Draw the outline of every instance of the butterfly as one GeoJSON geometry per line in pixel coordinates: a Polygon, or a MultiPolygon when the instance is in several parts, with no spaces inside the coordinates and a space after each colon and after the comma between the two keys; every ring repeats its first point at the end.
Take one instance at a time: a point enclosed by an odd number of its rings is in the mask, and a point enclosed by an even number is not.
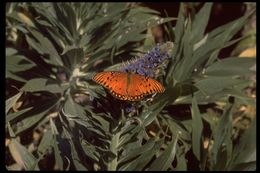
{"type": "Polygon", "coordinates": [[[155,93],[161,93],[165,90],[163,86],[157,81],[151,78],[138,74],[131,73],[127,72],[111,71],[107,71],[105,72],[100,72],[94,75],[92,79],[99,84],[103,86],[108,89],[113,96],[121,100],[136,101],[140,100],[146,95],[152,94],[155,93]]]}

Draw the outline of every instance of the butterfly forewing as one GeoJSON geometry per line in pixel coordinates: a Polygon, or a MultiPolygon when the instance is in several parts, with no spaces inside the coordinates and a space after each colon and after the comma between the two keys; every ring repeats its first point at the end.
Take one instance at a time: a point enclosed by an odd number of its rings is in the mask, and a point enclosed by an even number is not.
{"type": "Polygon", "coordinates": [[[124,72],[101,72],[96,74],[93,78],[93,80],[107,88],[108,88],[112,95],[122,100],[125,100],[134,101],[142,99],[145,95],[156,93],[160,93],[164,91],[164,87],[158,82],[157,81],[147,77],[137,74],[132,74],[124,72]]]}
{"type": "Polygon", "coordinates": [[[99,72],[101,73],[97,73],[93,78],[93,80],[107,88],[108,88],[112,95],[113,95],[120,99],[127,95],[126,90],[127,86],[127,73],[119,72],[99,72]]]}

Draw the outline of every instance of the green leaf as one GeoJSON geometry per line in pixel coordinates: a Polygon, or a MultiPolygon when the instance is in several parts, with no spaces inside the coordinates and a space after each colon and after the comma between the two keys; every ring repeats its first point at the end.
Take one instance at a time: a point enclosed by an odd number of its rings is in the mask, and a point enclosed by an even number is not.
{"type": "Polygon", "coordinates": [[[166,119],[166,120],[171,131],[175,136],[179,135],[179,138],[184,140],[187,141],[191,141],[191,136],[189,131],[184,127],[182,123],[175,120],[171,117],[167,115],[162,116],[167,118],[166,119]]]}
{"type": "Polygon", "coordinates": [[[5,104],[6,104],[5,112],[7,116],[8,111],[15,105],[17,101],[21,96],[23,93],[21,90],[20,92],[6,100],[5,104]]]}
{"type": "Polygon", "coordinates": [[[87,156],[89,156],[89,157],[97,162],[98,162],[100,157],[101,157],[96,150],[96,147],[93,145],[87,142],[83,142],[85,143],[81,143],[82,148],[87,156]]]}
{"type": "Polygon", "coordinates": [[[154,120],[159,113],[164,107],[167,104],[164,102],[158,102],[149,107],[144,110],[140,116],[141,121],[142,121],[144,126],[147,126],[154,121],[154,120]]]}
{"type": "Polygon", "coordinates": [[[26,118],[22,120],[17,124],[17,128],[15,132],[17,134],[18,134],[32,127],[44,118],[45,115],[46,117],[46,113],[50,110],[48,108],[47,110],[38,114],[36,114],[27,118],[26,118]]]}
{"type": "MultiPolygon", "coordinates": [[[[8,147],[9,147],[10,152],[13,158],[19,165],[23,166],[25,170],[39,170],[37,161],[35,157],[22,145],[15,139],[13,138],[11,138],[11,141],[8,147]]],[[[10,126],[8,126],[9,128],[9,129],[10,134],[12,130],[10,126]]]]}
{"type": "Polygon", "coordinates": [[[107,134],[106,133],[102,128],[102,126],[92,119],[89,118],[87,114],[91,114],[90,112],[86,112],[88,111],[83,107],[77,103],[72,99],[71,95],[68,95],[68,96],[64,105],[63,109],[63,113],[66,118],[70,121],[73,121],[80,125],[85,127],[86,128],[90,131],[103,138],[106,138],[107,134]]]}
{"type": "Polygon", "coordinates": [[[52,146],[53,141],[53,137],[52,133],[50,129],[49,129],[45,132],[44,132],[43,136],[37,149],[37,152],[40,154],[45,154],[47,149],[51,148],[52,146]]]}
{"type": "Polygon", "coordinates": [[[6,115],[6,122],[9,122],[19,117],[19,116],[32,109],[34,107],[30,107],[22,110],[17,111],[19,112],[10,113],[6,115]]]}
{"type": "Polygon", "coordinates": [[[196,98],[193,98],[192,103],[192,107],[191,111],[192,117],[192,150],[197,159],[200,161],[201,157],[202,137],[201,139],[202,135],[203,126],[202,119],[197,103],[196,98]]]}
{"type": "Polygon", "coordinates": [[[207,35],[207,41],[195,50],[194,51],[190,64],[188,64],[191,69],[190,68],[190,73],[196,67],[200,67],[200,66],[204,67],[206,65],[202,64],[206,61],[208,61],[208,63],[206,66],[211,63],[217,58],[218,52],[222,49],[231,45],[237,42],[243,38],[239,38],[228,42],[228,40],[225,42],[223,42],[223,38],[221,36],[215,37],[217,38],[209,39],[208,33],[207,35]]]}
{"type": "MultiPolygon", "coordinates": [[[[169,41],[172,41],[173,42],[175,38],[175,35],[172,28],[173,28],[172,23],[171,22],[167,22],[166,24],[165,31],[169,36],[169,41]]],[[[169,17],[166,10],[164,10],[165,13],[167,17],[169,17]]],[[[178,19],[177,17],[176,20],[178,19]]]]}
{"type": "Polygon", "coordinates": [[[213,94],[235,86],[243,83],[247,82],[247,81],[239,79],[234,79],[230,77],[209,77],[211,78],[206,78],[199,81],[194,85],[206,95],[211,95],[213,94]]]}
{"type": "Polygon", "coordinates": [[[222,37],[224,42],[231,39],[244,25],[247,21],[249,16],[251,16],[254,12],[256,10],[254,10],[249,13],[243,16],[242,17],[235,20],[224,25],[220,26],[209,33],[209,37],[210,39],[214,37],[220,36],[221,34],[221,39],[222,37]]]}
{"type": "Polygon", "coordinates": [[[15,133],[18,134],[32,127],[38,123],[43,119],[47,112],[59,103],[59,102],[58,98],[54,98],[51,100],[45,100],[34,105],[34,108],[28,111],[27,111],[20,115],[19,116],[20,120],[21,119],[23,119],[18,121],[15,119],[13,120],[12,125],[15,123],[17,127],[15,133]],[[21,118],[24,117],[26,118],[22,118],[24,119],[21,118]]]}
{"type": "Polygon", "coordinates": [[[65,102],[64,107],[64,109],[63,107],[65,113],[66,113],[68,117],[79,117],[83,119],[86,119],[86,113],[83,107],[74,101],[71,95],[69,94],[65,102]]]}
{"type": "Polygon", "coordinates": [[[254,58],[247,58],[229,57],[231,58],[226,58],[223,60],[221,60],[211,65],[207,68],[206,69],[204,74],[208,76],[221,76],[225,77],[226,76],[245,75],[249,75],[253,73],[255,71],[251,71],[250,68],[251,67],[256,63],[256,59],[254,58]]]}
{"type": "Polygon", "coordinates": [[[196,50],[207,42],[208,34],[206,34],[199,42],[195,43],[193,47],[193,51],[197,51],[196,50]]]}
{"type": "Polygon", "coordinates": [[[250,166],[251,165],[256,161],[256,119],[254,119],[249,129],[248,129],[244,132],[239,140],[239,142],[234,147],[233,155],[232,157],[232,161],[229,166],[229,169],[234,170],[238,168],[239,167],[243,166],[247,167],[247,162],[250,166]]]}
{"type": "Polygon", "coordinates": [[[191,70],[192,62],[194,59],[193,57],[192,59],[193,51],[193,45],[191,42],[191,35],[192,31],[191,24],[191,19],[189,18],[185,21],[187,21],[186,28],[185,32],[182,39],[183,45],[183,50],[186,50],[181,53],[183,53],[183,57],[180,61],[178,66],[176,66],[176,72],[174,79],[178,81],[185,81],[189,75],[189,73],[191,70]]]}
{"type": "Polygon", "coordinates": [[[134,158],[143,153],[148,151],[152,149],[155,144],[156,143],[152,140],[148,140],[145,144],[139,147],[133,148],[128,152],[130,153],[124,156],[126,157],[122,157],[119,161],[119,165],[121,162],[125,162],[134,158]]]}
{"type": "MultiPolygon", "coordinates": [[[[210,13],[212,4],[206,3],[202,8],[199,13],[195,15],[194,23],[190,18],[185,20],[184,14],[184,5],[182,3],[179,11],[178,20],[175,29],[175,33],[176,37],[175,42],[176,44],[175,49],[173,52],[173,56],[174,60],[170,67],[169,72],[167,76],[167,82],[174,81],[171,79],[174,75],[174,79],[178,82],[185,81],[190,75],[193,69],[194,64],[196,63],[198,58],[193,57],[195,53],[193,50],[194,46],[197,47],[204,42],[205,46],[205,40],[203,39],[204,31],[206,27],[209,16],[208,14],[210,13]]],[[[208,48],[205,49],[208,50],[208,48]]]]}
{"type": "MultiPolygon", "coordinates": [[[[63,126],[63,132],[67,138],[56,138],[59,139],[59,143],[57,143],[60,151],[57,150],[57,159],[61,159],[60,156],[63,158],[65,157],[66,159],[64,163],[66,163],[67,167],[66,170],[68,170],[75,166],[76,170],[85,170],[83,171],[89,170],[88,165],[91,167],[93,167],[91,160],[88,160],[91,162],[87,164],[85,163],[84,162],[86,158],[86,153],[89,157],[90,155],[96,157],[92,154],[95,152],[95,146],[94,146],[90,148],[84,148],[87,146],[81,142],[86,141],[81,139],[80,139],[77,132],[75,131],[73,132],[63,126]],[[91,151],[86,151],[86,149],[91,149],[91,151]],[[66,148],[67,148],[71,149],[68,151],[68,153],[66,148]],[[72,139],[73,140],[68,140],[68,139],[72,139]],[[67,146],[66,144],[67,142],[67,146]]],[[[63,167],[61,166],[63,163],[62,159],[60,164],[61,168],[60,166],[61,169],[63,167]]],[[[57,137],[61,136],[59,135],[57,135],[57,137]]],[[[94,158],[93,158],[94,160],[96,159],[94,158]]]]}
{"type": "MultiPolygon", "coordinates": [[[[71,151],[73,164],[75,165],[76,169],[76,170],[81,171],[86,171],[88,170],[86,166],[82,162],[79,156],[78,155],[78,154],[82,154],[76,151],[76,147],[70,142],[71,146],[71,151]]],[[[90,150],[88,153],[91,152],[90,150]]],[[[82,145],[83,149],[84,149],[84,148],[82,145]]],[[[87,152],[83,153],[85,154],[87,152]]],[[[85,151],[87,150],[83,150],[85,151]]]]}
{"type": "Polygon", "coordinates": [[[96,63],[98,60],[102,59],[104,62],[104,59],[108,57],[109,53],[109,52],[106,51],[108,50],[101,50],[99,51],[95,51],[91,57],[91,59],[90,57],[87,61],[87,65],[86,70],[87,70],[93,66],[95,62],[96,63]]]}
{"type": "Polygon", "coordinates": [[[146,126],[150,124],[156,117],[161,110],[168,104],[170,104],[176,100],[181,93],[179,84],[174,87],[172,87],[166,88],[165,92],[158,97],[151,106],[148,107],[143,110],[141,115],[139,116],[141,121],[143,121],[143,125],[146,126]]]}
{"type": "MultiPolygon", "coordinates": [[[[173,54],[175,61],[171,65],[167,78],[167,82],[171,81],[170,76],[174,76],[174,79],[179,82],[184,81],[192,74],[194,68],[203,68],[205,61],[210,58],[210,62],[213,62],[217,56],[220,49],[223,48],[240,40],[242,38],[228,42],[233,36],[243,25],[247,21],[247,17],[243,17],[238,20],[234,23],[230,25],[230,28],[226,28],[227,31],[223,30],[217,32],[218,28],[208,34],[206,42],[194,51],[192,51],[191,47],[200,40],[201,40],[203,35],[195,42],[191,42],[192,34],[197,35],[193,33],[193,29],[190,25],[189,19],[186,26],[184,34],[176,43],[175,50],[173,54]]],[[[209,5],[208,3],[204,6],[209,5]]],[[[201,29],[199,26],[198,24],[198,28],[201,29]]],[[[207,17],[209,16],[205,15],[207,19],[207,17]]],[[[202,30],[203,34],[203,32],[203,25],[202,30]]],[[[176,29],[177,31],[177,24],[176,29]]],[[[195,17],[196,19],[196,14],[195,17]]],[[[184,19],[183,22],[184,24],[184,19]]]]}
{"type": "MultiPolygon", "coordinates": [[[[76,39],[78,35],[77,28],[76,29],[77,25],[77,17],[75,13],[76,13],[75,9],[69,4],[63,3],[65,4],[61,4],[60,7],[64,8],[62,9],[65,14],[63,14],[67,16],[67,18],[63,18],[64,22],[67,22],[66,23],[66,29],[67,28],[68,28],[70,32],[74,39],[76,39]]],[[[64,24],[65,24],[65,23],[62,23],[64,24]]]]}
{"type": "Polygon", "coordinates": [[[231,151],[229,151],[229,145],[232,145],[231,139],[232,121],[232,114],[233,106],[232,104],[228,104],[226,107],[224,112],[220,120],[215,134],[213,134],[214,142],[214,144],[212,150],[212,155],[213,163],[215,163],[217,168],[214,170],[220,170],[218,169],[224,170],[224,169],[228,163],[228,162],[231,158],[229,155],[231,151]],[[227,148],[226,147],[227,154],[226,158],[227,160],[223,163],[220,162],[224,160],[224,158],[219,157],[221,153],[221,148],[223,144],[225,144],[227,148]],[[221,164],[225,164],[223,165],[219,165],[219,163],[221,164]],[[219,160],[216,159],[219,158],[219,160]]]}
{"type": "Polygon", "coordinates": [[[202,117],[205,121],[209,123],[211,131],[212,131],[213,136],[215,135],[218,128],[219,118],[220,120],[218,113],[213,111],[212,109],[208,109],[207,113],[203,113],[202,116],[202,117]]]}
{"type": "Polygon", "coordinates": [[[36,64],[35,63],[24,56],[20,55],[15,55],[11,56],[7,56],[6,59],[6,71],[12,72],[16,72],[25,71],[31,69],[31,68],[36,66],[36,64]]]}
{"type": "Polygon", "coordinates": [[[210,16],[211,8],[213,4],[214,3],[205,3],[198,13],[196,14],[193,22],[192,23],[192,33],[191,38],[192,36],[192,41],[193,43],[197,42],[203,38],[205,30],[208,24],[208,21],[210,16]]]}
{"type": "Polygon", "coordinates": [[[28,81],[22,88],[23,91],[30,92],[31,92],[48,91],[54,93],[61,93],[63,92],[63,88],[56,82],[58,81],[42,78],[36,78],[28,81]]]}
{"type": "Polygon", "coordinates": [[[145,39],[144,44],[143,46],[145,50],[149,50],[156,44],[155,41],[155,40],[152,34],[152,30],[150,29],[148,29],[145,39]]]}
{"type": "Polygon", "coordinates": [[[136,125],[127,125],[129,126],[125,129],[122,129],[120,136],[120,140],[118,145],[118,149],[119,148],[126,145],[128,143],[132,140],[134,139],[132,138],[136,138],[141,131],[142,133],[142,129],[140,125],[140,124],[136,125]]]}
{"type": "Polygon", "coordinates": [[[6,50],[6,57],[9,56],[15,55],[17,52],[17,50],[13,48],[9,47],[7,47],[6,50]]]}
{"type": "Polygon", "coordinates": [[[175,168],[172,170],[177,171],[187,171],[187,162],[188,162],[185,157],[185,152],[181,151],[180,147],[177,147],[176,151],[177,150],[176,156],[177,160],[177,164],[175,168]]]}
{"type": "Polygon", "coordinates": [[[62,143],[59,143],[58,139],[61,139],[61,135],[60,137],[57,129],[57,128],[52,119],[51,117],[50,122],[51,128],[53,136],[53,140],[52,140],[53,142],[51,144],[54,150],[54,154],[55,160],[60,170],[61,169],[62,171],[64,163],[62,156],[62,154],[60,150],[58,145],[60,145],[58,144],[62,145],[62,143]]]}
{"type": "Polygon", "coordinates": [[[15,12],[17,13],[12,13],[8,14],[8,17],[11,17],[24,24],[25,25],[29,26],[30,27],[35,28],[35,26],[33,22],[26,13],[20,12],[15,12]]]}
{"type": "Polygon", "coordinates": [[[16,75],[12,72],[8,71],[6,71],[6,75],[5,78],[7,79],[8,78],[18,81],[22,82],[26,82],[26,80],[16,75]]]}
{"type": "Polygon", "coordinates": [[[10,48],[6,48],[6,78],[10,78],[18,81],[25,82],[27,81],[23,79],[23,78],[15,74],[17,72],[25,71],[30,69],[36,65],[35,63],[24,56],[20,55],[14,55],[18,52],[14,49],[10,48]]]}
{"type": "Polygon", "coordinates": [[[106,118],[100,115],[94,114],[92,114],[93,119],[98,122],[104,131],[108,132],[110,129],[110,121],[105,119],[106,118]]]}
{"type": "MultiPolygon", "coordinates": [[[[182,3],[180,4],[180,8],[179,10],[177,22],[175,27],[175,31],[174,33],[176,37],[174,41],[174,42],[179,43],[181,42],[181,38],[183,37],[184,31],[184,23],[185,19],[184,14],[184,3],[182,3]]],[[[179,46],[179,44],[175,45],[179,47],[175,47],[179,49],[180,44],[179,46]]]]}
{"type": "Polygon", "coordinates": [[[63,161],[61,152],[58,146],[59,142],[57,140],[57,136],[54,136],[54,139],[52,144],[54,149],[54,153],[55,159],[56,162],[59,167],[59,169],[60,169],[62,170],[64,165],[64,161],[63,161]]]}
{"type": "Polygon", "coordinates": [[[256,161],[252,161],[252,162],[241,163],[236,165],[235,167],[230,170],[232,171],[256,171],[256,165],[257,165],[256,161]]]}
{"type": "Polygon", "coordinates": [[[161,153],[159,157],[155,159],[149,168],[150,171],[167,171],[172,165],[172,163],[174,160],[176,152],[176,145],[178,140],[178,136],[176,136],[175,141],[173,138],[170,144],[168,146],[163,153],[161,153]]]}
{"type": "MultiPolygon", "coordinates": [[[[251,97],[250,97],[244,93],[243,92],[243,91],[244,90],[235,88],[231,90],[226,90],[227,95],[229,95],[234,96],[237,100],[239,102],[242,104],[256,106],[256,99],[251,97]]],[[[246,85],[246,88],[248,85],[250,84],[246,85]]]]}
{"type": "Polygon", "coordinates": [[[32,34],[37,40],[39,42],[34,41],[33,39],[26,35],[26,37],[28,44],[34,48],[41,54],[43,54],[44,53],[49,55],[50,59],[50,63],[54,65],[61,66],[63,66],[63,63],[59,54],[54,46],[48,38],[44,36],[39,32],[35,30],[31,29],[28,30],[32,33],[32,34]]]}
{"type": "Polygon", "coordinates": [[[118,153],[117,148],[119,144],[119,139],[120,133],[115,133],[117,134],[112,135],[110,147],[110,151],[116,156],[109,162],[107,167],[108,171],[113,171],[117,170],[118,160],[117,155],[118,157],[118,153]]]}
{"type": "Polygon", "coordinates": [[[137,158],[130,162],[124,163],[125,164],[118,169],[121,171],[131,171],[135,170],[139,171],[143,170],[145,166],[149,163],[156,153],[159,152],[161,146],[163,142],[162,140],[158,140],[160,141],[156,141],[154,145],[151,149],[144,152],[137,158]]]}
{"type": "MultiPolygon", "coordinates": [[[[213,40],[217,39],[216,42],[219,45],[223,45],[227,46],[226,43],[229,40],[243,27],[248,20],[248,17],[253,14],[254,10],[252,11],[246,15],[245,15],[238,19],[221,26],[215,29],[211,32],[209,34],[208,40],[210,40],[210,42],[208,43],[214,42],[213,40]]],[[[208,66],[210,64],[216,59],[219,52],[219,50],[215,52],[215,55],[210,58],[206,65],[208,66]]],[[[230,41],[233,42],[237,42],[235,39],[234,41],[230,41]]],[[[239,38],[238,41],[242,38],[239,38]]],[[[233,44],[232,42],[231,44],[233,44]]],[[[205,49],[204,47],[203,49],[205,49]]]]}
{"type": "Polygon", "coordinates": [[[142,129],[140,129],[138,134],[134,134],[132,135],[133,137],[132,136],[133,139],[124,145],[120,148],[119,149],[119,150],[123,149],[124,150],[121,157],[119,158],[121,159],[125,156],[130,155],[128,154],[132,153],[134,148],[137,148],[142,146],[143,138],[145,134],[144,130],[142,129]]]}
{"type": "MultiPolygon", "coordinates": [[[[69,69],[74,69],[80,62],[84,57],[84,52],[82,48],[75,48],[73,49],[74,48],[66,50],[65,50],[66,56],[64,59],[64,62],[66,57],[66,59],[69,63],[67,66],[71,68],[69,69]]],[[[64,48],[66,49],[66,47],[64,48]]]]}
{"type": "Polygon", "coordinates": [[[232,96],[236,97],[239,102],[244,104],[255,105],[255,99],[249,97],[244,94],[243,93],[243,89],[245,89],[250,83],[250,81],[245,80],[241,80],[241,82],[242,83],[231,86],[228,88],[223,88],[215,92],[213,90],[213,94],[207,95],[204,91],[200,90],[199,91],[193,90],[196,91],[196,92],[190,95],[181,97],[176,100],[174,104],[191,104],[193,96],[194,97],[196,97],[197,102],[201,104],[207,104],[211,102],[222,101],[226,102],[225,101],[228,96],[232,96]]]}

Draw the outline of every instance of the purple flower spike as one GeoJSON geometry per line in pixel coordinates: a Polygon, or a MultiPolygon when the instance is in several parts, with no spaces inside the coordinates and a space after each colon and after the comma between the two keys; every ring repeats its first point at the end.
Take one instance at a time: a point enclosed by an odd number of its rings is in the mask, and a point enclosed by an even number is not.
{"type": "Polygon", "coordinates": [[[171,57],[171,55],[173,47],[173,43],[171,42],[167,42],[165,43],[160,45],[156,45],[151,51],[145,54],[141,57],[137,59],[131,61],[125,66],[121,69],[121,71],[135,73],[142,75],[144,75],[150,77],[155,77],[156,70],[161,66],[163,68],[167,67],[166,66],[165,64],[171,57]]]}

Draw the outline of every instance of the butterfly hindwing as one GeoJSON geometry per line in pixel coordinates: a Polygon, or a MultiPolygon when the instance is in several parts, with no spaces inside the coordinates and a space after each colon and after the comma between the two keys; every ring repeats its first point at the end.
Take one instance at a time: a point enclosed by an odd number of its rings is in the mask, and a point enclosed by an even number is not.
{"type": "Polygon", "coordinates": [[[164,91],[164,87],[158,82],[155,80],[138,74],[134,74],[123,72],[101,72],[94,75],[93,80],[100,84],[109,89],[110,93],[114,96],[122,100],[136,101],[141,99],[146,95],[154,93],[161,93],[164,91]]]}
{"type": "Polygon", "coordinates": [[[146,87],[147,91],[149,94],[156,93],[160,93],[164,92],[165,89],[164,88],[159,82],[153,79],[149,78],[148,78],[146,83],[146,87]]]}
{"type": "Polygon", "coordinates": [[[162,93],[164,91],[164,87],[158,82],[155,80],[141,75],[135,74],[133,74],[132,80],[135,85],[131,85],[132,88],[130,89],[132,92],[133,93],[137,93],[134,95],[146,95],[154,93],[162,93]]]}

